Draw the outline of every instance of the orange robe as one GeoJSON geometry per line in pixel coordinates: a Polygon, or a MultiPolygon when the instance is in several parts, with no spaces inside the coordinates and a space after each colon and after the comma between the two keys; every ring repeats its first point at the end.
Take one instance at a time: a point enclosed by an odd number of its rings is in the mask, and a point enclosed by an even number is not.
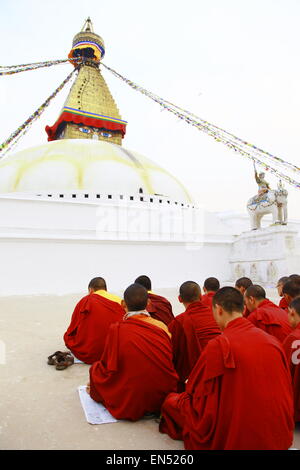
{"type": "Polygon", "coordinates": [[[172,310],[172,306],[170,302],[165,298],[161,296],[151,293],[153,292],[148,292],[148,296],[149,302],[148,300],[147,310],[153,318],[162,322],[168,325],[174,318],[172,310]]]}
{"type": "Polygon", "coordinates": [[[173,439],[183,439],[185,448],[191,450],[224,450],[228,449],[241,450],[284,450],[289,448],[293,441],[294,422],[293,417],[293,403],[290,372],[282,346],[275,338],[255,327],[246,318],[237,318],[229,323],[222,334],[211,340],[200,357],[189,378],[185,392],[180,394],[172,393],[166,398],[162,408],[162,418],[159,431],[169,434],[173,439]]]}
{"type": "Polygon", "coordinates": [[[280,308],[272,302],[265,298],[259,305],[247,318],[251,322],[257,327],[270,334],[274,336],[281,342],[289,335],[291,331],[291,327],[289,323],[288,318],[287,312],[280,308]]]}
{"type": "Polygon", "coordinates": [[[161,406],[168,393],[176,390],[178,378],[172,362],[172,350],[170,336],[164,329],[165,325],[157,326],[159,322],[153,323],[154,319],[142,319],[143,315],[136,315],[110,327],[104,351],[101,360],[94,363],[90,369],[90,395],[94,400],[103,404],[116,419],[125,419],[135,421],[141,418],[147,413],[160,413],[161,406]]]}
{"type": "Polygon", "coordinates": [[[173,359],[175,367],[180,379],[178,391],[184,390],[184,383],[189,376],[201,353],[211,339],[220,334],[220,330],[213,317],[211,309],[205,306],[201,301],[191,303],[187,308],[186,311],[176,317],[168,326],[172,335],[173,359]]]}
{"type": "Polygon", "coordinates": [[[104,347],[108,330],[111,324],[122,320],[125,312],[119,303],[108,299],[96,293],[92,293],[82,298],[76,306],[72,316],[71,322],[64,336],[65,346],[80,360],[88,364],[91,364],[100,359],[103,352],[104,347]]]}
{"type": "Polygon", "coordinates": [[[283,345],[288,361],[290,368],[292,378],[294,397],[294,414],[295,422],[300,422],[300,324],[289,334],[284,341],[283,345]]]}

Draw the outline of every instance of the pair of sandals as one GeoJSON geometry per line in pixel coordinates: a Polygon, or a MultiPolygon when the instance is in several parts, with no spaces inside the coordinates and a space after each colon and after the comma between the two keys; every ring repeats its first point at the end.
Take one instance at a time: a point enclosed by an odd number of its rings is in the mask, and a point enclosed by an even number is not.
{"type": "Polygon", "coordinates": [[[56,352],[49,356],[48,359],[47,363],[50,365],[54,365],[57,371],[58,370],[63,370],[70,366],[70,365],[74,364],[74,358],[70,352],[66,352],[56,351],[56,352]]]}

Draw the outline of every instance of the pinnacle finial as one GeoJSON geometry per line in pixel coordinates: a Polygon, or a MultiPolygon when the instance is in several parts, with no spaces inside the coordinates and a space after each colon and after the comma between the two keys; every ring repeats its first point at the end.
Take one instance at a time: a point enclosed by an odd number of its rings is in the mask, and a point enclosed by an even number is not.
{"type": "Polygon", "coordinates": [[[94,32],[93,27],[92,21],[91,20],[89,16],[84,23],[83,27],[81,31],[86,32],[94,32]]]}

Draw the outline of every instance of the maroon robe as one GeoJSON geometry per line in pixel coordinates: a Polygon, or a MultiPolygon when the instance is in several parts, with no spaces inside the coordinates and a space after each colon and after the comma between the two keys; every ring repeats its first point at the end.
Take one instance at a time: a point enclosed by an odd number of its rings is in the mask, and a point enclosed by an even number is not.
{"type": "Polygon", "coordinates": [[[201,302],[204,303],[202,304],[210,308],[212,308],[212,300],[215,294],[215,292],[208,292],[207,294],[203,294],[201,298],[201,302]]]}
{"type": "Polygon", "coordinates": [[[276,337],[282,343],[286,337],[291,331],[291,327],[289,323],[288,318],[287,312],[280,308],[268,299],[264,299],[259,305],[247,318],[251,322],[257,327],[276,337]]]}
{"type": "Polygon", "coordinates": [[[172,335],[173,355],[173,359],[175,367],[180,379],[179,390],[183,390],[185,382],[197,361],[201,353],[211,339],[220,334],[220,330],[213,317],[211,309],[203,305],[201,301],[191,303],[187,308],[186,311],[179,315],[169,324],[168,328],[172,335]]]}
{"type": "Polygon", "coordinates": [[[165,298],[161,296],[148,292],[148,297],[149,301],[147,306],[147,310],[151,315],[155,319],[163,322],[168,326],[170,322],[175,318],[172,311],[172,306],[170,302],[165,298]]]}
{"type": "Polygon", "coordinates": [[[125,419],[135,421],[141,418],[147,413],[160,413],[161,406],[168,393],[176,390],[178,378],[172,362],[172,350],[170,338],[164,330],[149,323],[131,317],[126,320],[111,326],[108,335],[104,351],[101,360],[93,364],[90,370],[90,395],[94,400],[103,404],[116,419],[125,419]]]}
{"type": "Polygon", "coordinates": [[[300,322],[297,327],[288,335],[284,341],[283,345],[288,361],[290,368],[292,378],[294,397],[294,414],[295,422],[300,422],[300,322]]]}
{"type": "Polygon", "coordinates": [[[108,330],[111,324],[122,320],[125,312],[121,305],[98,294],[91,293],[80,300],[76,306],[72,316],[71,322],[64,336],[65,346],[80,360],[88,364],[91,364],[100,359],[103,352],[104,347],[108,330]]]}
{"type": "Polygon", "coordinates": [[[191,450],[222,450],[226,449],[243,450],[284,450],[289,448],[293,441],[294,422],[293,417],[293,402],[290,373],[282,346],[274,337],[255,327],[245,318],[240,317],[229,323],[223,333],[209,342],[194,368],[187,383],[186,391],[180,394],[172,393],[166,398],[162,408],[162,418],[159,431],[169,434],[173,439],[183,439],[185,448],[191,450]]]}
{"type": "Polygon", "coordinates": [[[287,311],[288,309],[288,304],[285,298],[286,297],[282,297],[279,303],[279,307],[282,309],[287,311]]]}

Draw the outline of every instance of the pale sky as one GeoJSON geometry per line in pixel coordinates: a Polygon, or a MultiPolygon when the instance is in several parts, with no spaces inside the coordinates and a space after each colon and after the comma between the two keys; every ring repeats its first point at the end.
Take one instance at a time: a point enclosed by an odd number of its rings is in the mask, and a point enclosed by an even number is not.
{"type": "MultiPolygon", "coordinates": [[[[71,48],[74,35],[81,30],[85,19],[90,15],[96,32],[104,39],[106,48],[105,63],[127,77],[164,98],[280,157],[299,166],[300,160],[300,27],[300,0],[165,0],[146,2],[131,0],[124,1],[78,0],[0,0],[1,14],[1,65],[11,65],[66,58],[71,48]]],[[[128,121],[127,133],[123,142],[123,147],[136,151],[157,162],[182,181],[195,199],[209,211],[229,211],[246,212],[246,201],[257,192],[252,162],[178,119],[104,70],[103,74],[116,101],[123,119],[128,121]]],[[[0,100],[1,116],[0,141],[4,140],[36,110],[73,69],[67,64],[0,78],[0,100]]],[[[14,151],[46,142],[45,124],[54,125],[70,87],[66,86],[18,145],[14,151]]],[[[289,218],[299,219],[300,190],[286,184],[289,194],[289,218]]],[[[275,189],[278,180],[268,172],[266,178],[275,189]]],[[[300,181],[300,175],[293,176],[300,181]]]]}

